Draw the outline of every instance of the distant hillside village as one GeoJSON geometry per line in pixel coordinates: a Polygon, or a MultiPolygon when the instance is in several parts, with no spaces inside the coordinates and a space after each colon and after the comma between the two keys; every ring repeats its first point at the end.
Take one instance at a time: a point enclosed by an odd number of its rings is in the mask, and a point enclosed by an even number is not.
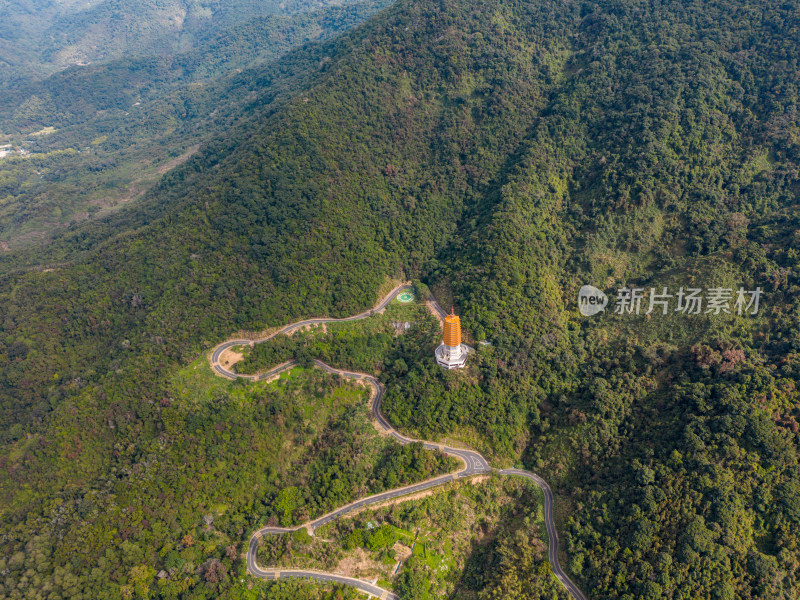
{"type": "Polygon", "coordinates": [[[7,144],[3,145],[0,145],[0,159],[3,159],[11,155],[15,155],[26,156],[30,155],[30,151],[20,147],[16,147],[12,144],[7,144]]]}

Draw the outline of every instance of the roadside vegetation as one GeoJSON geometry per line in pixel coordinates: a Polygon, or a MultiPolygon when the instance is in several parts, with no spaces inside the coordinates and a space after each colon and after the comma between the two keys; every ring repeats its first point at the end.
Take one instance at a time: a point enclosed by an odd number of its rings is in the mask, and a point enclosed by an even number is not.
{"type": "Polygon", "coordinates": [[[336,367],[375,374],[386,369],[384,363],[396,345],[409,338],[415,343],[429,345],[440,335],[437,322],[426,306],[416,303],[402,303],[394,299],[384,311],[361,320],[313,325],[287,335],[278,335],[265,342],[240,348],[245,358],[235,365],[236,373],[253,374],[267,370],[291,359],[295,359],[308,366],[310,360],[315,358],[336,367]]]}
{"type": "Polygon", "coordinates": [[[236,372],[246,374],[262,372],[292,359],[308,367],[316,358],[338,368],[377,374],[386,388],[381,410],[393,424],[402,424],[405,432],[420,439],[441,439],[445,431],[448,439],[470,446],[494,460],[510,465],[522,451],[527,438],[520,437],[518,426],[524,415],[518,413],[510,423],[497,423],[495,418],[509,397],[489,394],[480,384],[481,370],[492,367],[493,355],[491,347],[479,345],[471,356],[464,370],[448,371],[441,369],[435,361],[434,350],[441,341],[441,325],[424,303],[404,304],[393,300],[385,312],[362,320],[313,326],[289,335],[278,335],[263,343],[238,348],[246,357],[235,365],[236,372]]]}
{"type": "MultiPolygon", "coordinates": [[[[158,399],[152,408],[161,424],[147,447],[113,445],[110,456],[97,456],[104,461],[130,460],[130,468],[110,468],[111,475],[99,481],[96,492],[67,501],[60,510],[64,524],[80,518],[81,527],[60,527],[57,538],[37,536],[0,560],[0,569],[22,569],[40,578],[54,561],[60,562],[82,547],[94,565],[92,581],[79,577],[83,563],[70,562],[55,587],[63,597],[90,594],[95,598],[181,597],[186,592],[201,598],[249,598],[240,582],[246,571],[242,557],[251,531],[270,522],[290,526],[318,516],[362,496],[430,478],[457,468],[455,460],[422,449],[420,444],[401,446],[380,435],[369,422],[368,389],[315,369],[294,369],[271,383],[239,384],[214,376],[204,357],[175,374],[168,394],[158,399]],[[108,536],[118,531],[119,544],[108,545],[108,536]]],[[[6,572],[0,590],[8,597],[26,581],[6,572]]],[[[122,428],[131,415],[124,412],[108,416],[107,429],[122,428]]],[[[315,597],[313,587],[298,597],[315,597]]],[[[284,598],[275,590],[267,598],[284,598]]],[[[83,446],[78,452],[94,450],[83,446]]]]}
{"type": "MultiPolygon", "coordinates": [[[[271,462],[274,451],[251,464],[246,444],[267,444],[261,421],[288,417],[262,410],[257,423],[212,405],[196,415],[170,407],[175,375],[236,330],[261,331],[313,315],[350,316],[373,306],[386,278],[421,278],[443,299],[450,294],[466,329],[492,346],[479,346],[467,373],[445,373],[432,362],[434,335],[421,329],[363,348],[346,368],[379,369],[372,351],[383,356],[386,415],[398,429],[433,439],[457,436],[492,458],[536,471],[553,486],[569,572],[590,598],[768,600],[800,596],[800,403],[800,314],[798,73],[798,2],[640,0],[554,2],[401,0],[374,18],[324,44],[302,48],[243,80],[263,93],[234,109],[222,134],[168,174],[133,207],[64,231],[42,250],[0,252],[0,509],[2,593],[10,597],[117,597],[123,585],[141,597],[157,595],[163,548],[197,529],[210,505],[157,530],[140,497],[170,518],[198,500],[242,493],[244,476],[260,483],[240,506],[241,525],[224,530],[241,545],[282,488],[297,486],[289,473],[272,483],[249,470],[271,462]],[[577,291],[585,283],[613,292],[626,285],[761,288],[765,294],[760,315],[602,315],[581,319],[575,306],[577,291]],[[242,418],[246,435],[228,429],[242,418]]],[[[225,597],[192,570],[193,590],[162,597],[225,597]]],[[[303,502],[321,508],[340,495],[322,491],[303,502]]],[[[509,549],[509,561],[523,556],[523,547],[509,549]]],[[[330,341],[331,363],[341,347],[330,341]]]]}
{"type": "Polygon", "coordinates": [[[451,484],[416,497],[395,499],[391,504],[344,517],[317,530],[312,538],[305,529],[278,536],[268,536],[260,540],[258,555],[260,566],[304,568],[338,572],[366,580],[375,580],[398,593],[403,600],[426,600],[457,597],[461,600],[506,599],[520,600],[534,598],[556,600],[568,597],[555,579],[547,561],[547,540],[544,528],[541,493],[535,485],[519,478],[490,476],[451,484]],[[510,560],[510,555],[525,546],[520,562],[510,560]]]}

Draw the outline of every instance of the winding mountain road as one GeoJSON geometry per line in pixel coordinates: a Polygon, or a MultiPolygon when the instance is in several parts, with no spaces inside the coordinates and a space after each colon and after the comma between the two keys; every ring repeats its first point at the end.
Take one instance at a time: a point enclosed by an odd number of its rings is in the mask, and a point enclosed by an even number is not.
{"type": "MultiPolygon", "coordinates": [[[[258,541],[266,535],[277,535],[307,528],[310,532],[349,513],[370,505],[442,485],[452,481],[494,471],[499,474],[524,477],[531,480],[542,490],[544,498],[544,517],[549,541],[548,558],[555,576],[575,600],[587,600],[585,596],[563,571],[558,559],[558,537],[553,515],[553,494],[548,484],[540,477],[534,473],[520,469],[493,469],[482,455],[472,450],[448,446],[405,436],[392,427],[380,411],[380,405],[386,388],[374,377],[367,374],[338,369],[315,359],[315,366],[328,372],[365,383],[374,389],[370,408],[372,416],[383,430],[402,445],[420,441],[427,450],[437,450],[461,460],[465,465],[458,471],[415,484],[369,496],[337,509],[312,521],[293,528],[264,527],[256,531],[251,538],[247,554],[247,570],[254,576],[265,579],[292,578],[310,579],[325,582],[333,582],[350,586],[378,598],[389,600],[400,600],[397,595],[370,582],[338,574],[311,570],[295,569],[261,568],[257,563],[258,541]]],[[[399,292],[413,288],[407,283],[396,287],[373,309],[354,316],[340,319],[330,318],[315,318],[302,320],[284,327],[278,331],[258,340],[231,340],[217,346],[211,353],[211,366],[218,375],[231,379],[242,378],[255,381],[268,379],[292,368],[297,363],[289,361],[258,375],[240,375],[220,365],[220,358],[225,350],[238,345],[250,345],[264,342],[279,334],[287,334],[307,325],[351,321],[367,318],[383,310],[399,292]]],[[[446,314],[434,300],[430,300],[431,306],[442,315],[446,314]]]]}

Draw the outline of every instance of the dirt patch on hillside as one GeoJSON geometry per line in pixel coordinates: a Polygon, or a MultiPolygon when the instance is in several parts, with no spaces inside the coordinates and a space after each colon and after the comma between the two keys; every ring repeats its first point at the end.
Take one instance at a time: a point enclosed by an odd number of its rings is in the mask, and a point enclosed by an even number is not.
{"type": "Polygon", "coordinates": [[[398,562],[404,562],[412,555],[412,551],[410,547],[406,545],[399,541],[397,541],[392,548],[395,552],[395,556],[398,562]]]}
{"type": "MultiPolygon", "coordinates": [[[[443,491],[441,486],[440,486],[405,496],[399,497],[368,507],[372,509],[376,509],[400,504],[409,501],[418,500],[443,491]]],[[[481,475],[465,480],[464,484],[476,485],[484,483],[489,479],[489,475],[481,475]]]]}
{"type": "Polygon", "coordinates": [[[383,574],[386,568],[385,566],[373,560],[367,550],[363,548],[358,548],[350,553],[338,563],[333,571],[347,576],[360,579],[371,580],[383,574]]]}
{"type": "Polygon", "coordinates": [[[431,302],[426,302],[426,306],[432,315],[440,322],[440,326],[443,327],[444,325],[444,319],[437,310],[436,310],[431,302]]]}
{"type": "MultiPolygon", "coordinates": [[[[442,492],[442,485],[411,494],[394,498],[378,503],[366,506],[360,509],[348,513],[340,518],[344,519],[349,519],[363,512],[377,510],[396,505],[410,501],[417,500],[442,492]]],[[[463,483],[472,485],[481,484],[485,482],[489,479],[489,475],[481,475],[464,480],[463,483]]]]}
{"type": "Polygon", "coordinates": [[[196,144],[188,148],[187,152],[167,162],[158,168],[157,172],[162,175],[185,162],[195,153],[199,150],[200,144],[196,144]]]}
{"type": "Polygon", "coordinates": [[[373,510],[392,506],[410,501],[418,500],[432,495],[441,491],[440,487],[435,487],[412,494],[395,498],[368,507],[373,510]]]}
{"type": "Polygon", "coordinates": [[[243,354],[239,352],[234,351],[233,348],[229,348],[221,353],[220,358],[220,364],[225,367],[229,368],[243,358],[243,354]]]}
{"type": "Polygon", "coordinates": [[[371,423],[376,431],[382,436],[390,436],[390,432],[384,429],[375,419],[371,419],[371,423]]]}

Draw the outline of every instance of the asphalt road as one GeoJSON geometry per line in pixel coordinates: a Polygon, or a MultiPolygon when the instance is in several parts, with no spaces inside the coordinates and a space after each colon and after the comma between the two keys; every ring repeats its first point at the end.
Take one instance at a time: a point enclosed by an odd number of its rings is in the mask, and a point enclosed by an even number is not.
{"type": "Polygon", "coordinates": [[[542,490],[544,498],[544,518],[549,539],[548,558],[555,575],[575,600],[587,600],[585,596],[563,571],[560,565],[558,557],[558,536],[554,521],[553,512],[554,497],[549,485],[540,477],[534,473],[520,469],[494,469],[498,474],[520,476],[532,480],[542,490]]]}
{"type": "Polygon", "coordinates": [[[438,303],[435,299],[431,298],[429,301],[431,305],[434,309],[440,316],[443,320],[448,314],[438,303]]]}
{"type": "MultiPolygon", "coordinates": [[[[368,383],[374,390],[371,408],[372,416],[383,430],[401,444],[421,442],[426,449],[437,450],[460,459],[465,464],[459,471],[422,482],[360,499],[301,526],[312,531],[351,512],[373,504],[436,487],[455,480],[493,471],[499,474],[524,477],[533,481],[540,487],[544,496],[544,517],[549,540],[548,558],[555,576],[575,600],[587,600],[585,596],[563,571],[558,559],[558,537],[553,515],[553,494],[548,484],[536,474],[522,469],[493,469],[482,455],[472,450],[448,446],[405,436],[393,428],[381,413],[380,408],[385,388],[375,377],[367,374],[337,369],[316,359],[316,366],[328,372],[368,383]]],[[[257,563],[258,540],[267,535],[275,535],[295,531],[300,528],[265,527],[256,531],[251,538],[247,554],[248,571],[254,576],[266,579],[289,578],[303,578],[326,582],[334,582],[353,587],[379,598],[400,600],[395,594],[369,582],[337,574],[307,570],[262,569],[257,563]]],[[[288,333],[307,325],[357,320],[365,318],[383,310],[396,295],[404,290],[413,288],[410,284],[404,284],[395,288],[373,309],[354,316],[341,319],[327,318],[306,319],[289,325],[261,340],[234,340],[223,343],[214,349],[211,356],[211,366],[219,374],[230,379],[243,378],[251,380],[267,379],[293,367],[296,361],[289,361],[257,376],[236,374],[222,366],[219,362],[222,353],[230,347],[264,342],[281,333],[288,333]]],[[[441,314],[445,314],[436,301],[432,300],[433,307],[441,314]]]]}
{"type": "Polygon", "coordinates": [[[257,552],[258,543],[257,538],[253,537],[250,542],[247,558],[248,571],[253,575],[262,579],[271,580],[282,578],[307,579],[316,581],[338,583],[353,587],[376,597],[389,600],[400,600],[399,596],[378,586],[365,581],[336,574],[316,571],[287,569],[288,570],[266,569],[261,569],[257,564],[255,559],[257,552]]]}
{"type": "Polygon", "coordinates": [[[212,369],[222,376],[232,379],[241,378],[256,381],[266,379],[284,370],[284,365],[279,365],[267,372],[256,375],[241,375],[224,368],[220,363],[221,356],[225,350],[237,346],[251,345],[265,342],[278,335],[287,334],[306,326],[337,322],[343,322],[360,320],[372,316],[376,313],[383,311],[388,304],[401,292],[407,290],[413,290],[413,286],[409,282],[396,287],[379,302],[374,308],[350,317],[340,318],[329,318],[325,317],[305,319],[285,326],[279,330],[263,338],[256,340],[231,340],[219,345],[212,351],[211,360],[212,369]]]}

